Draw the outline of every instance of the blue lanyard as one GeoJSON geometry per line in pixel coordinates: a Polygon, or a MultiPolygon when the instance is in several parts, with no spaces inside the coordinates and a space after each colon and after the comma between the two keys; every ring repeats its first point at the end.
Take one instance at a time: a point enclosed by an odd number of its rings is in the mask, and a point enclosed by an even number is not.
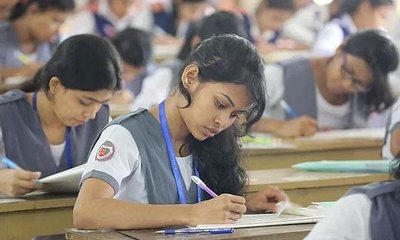
{"type": "MultiPolygon", "coordinates": [[[[65,140],[65,150],[66,154],[67,166],[68,168],[72,168],[73,166],[73,161],[71,148],[70,137],[70,127],[66,127],[65,140]]],[[[33,109],[36,113],[37,111],[37,92],[34,92],[33,95],[32,101],[33,109]]]]}
{"type": "MultiPolygon", "coordinates": [[[[174,148],[173,146],[168,124],[166,117],[165,110],[165,102],[163,101],[159,106],[159,116],[161,124],[164,139],[167,147],[168,155],[170,163],[173,173],[178,193],[180,204],[186,204],[187,202],[185,192],[185,187],[181,173],[178,165],[176,160],[174,148]]],[[[198,203],[202,201],[200,188],[197,186],[197,195],[198,203]]],[[[195,175],[199,177],[199,173],[196,167],[194,166],[195,175]]]]}

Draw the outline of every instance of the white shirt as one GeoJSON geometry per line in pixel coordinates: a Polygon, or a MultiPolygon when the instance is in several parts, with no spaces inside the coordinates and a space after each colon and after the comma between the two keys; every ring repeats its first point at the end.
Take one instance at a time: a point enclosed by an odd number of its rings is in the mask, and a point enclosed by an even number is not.
{"type": "Polygon", "coordinates": [[[370,240],[371,238],[370,230],[369,226],[370,222],[371,202],[365,194],[351,194],[340,199],[330,210],[327,216],[315,225],[315,226],[305,240],[370,240]]]}
{"type": "Polygon", "coordinates": [[[351,116],[351,105],[349,101],[341,105],[333,105],[326,101],[321,94],[317,86],[315,86],[316,97],[317,105],[317,119],[319,127],[327,127],[337,129],[343,129],[348,127],[351,116]]]}
{"type": "MultiPolygon", "coordinates": [[[[327,23],[324,27],[319,33],[312,49],[312,55],[317,56],[333,56],[335,53],[337,48],[343,43],[345,39],[342,28],[339,25],[335,20],[331,20],[331,21],[327,23]]],[[[356,33],[357,29],[350,15],[345,14],[341,18],[341,20],[348,29],[350,33],[356,33]]]]}
{"type": "Polygon", "coordinates": [[[393,159],[394,157],[391,152],[390,146],[391,142],[391,136],[392,132],[400,127],[400,99],[399,97],[397,101],[392,107],[390,119],[390,124],[388,130],[388,134],[385,140],[385,144],[383,145],[382,152],[382,157],[385,159],[393,159]]]}
{"type": "Polygon", "coordinates": [[[166,99],[170,91],[170,85],[173,79],[173,74],[170,68],[159,68],[154,72],[143,80],[143,83],[141,91],[139,95],[135,97],[134,101],[133,101],[131,109],[136,110],[139,108],[145,108],[147,109],[162,102],[165,98],[166,99]]]}
{"type": "Polygon", "coordinates": [[[57,168],[60,165],[61,159],[62,156],[65,148],[65,140],[63,143],[56,145],[54,145],[50,144],[50,148],[52,156],[55,161],[57,168]]]}
{"type": "MultiPolygon", "coordinates": [[[[284,119],[284,114],[281,109],[279,104],[283,97],[284,91],[283,74],[283,69],[281,65],[275,64],[267,65],[266,64],[265,69],[266,85],[268,100],[270,107],[266,109],[266,112],[264,113],[264,117],[272,117],[276,119],[284,119]]],[[[319,91],[317,86],[315,86],[316,96],[317,118],[318,122],[318,126],[323,127],[330,127],[340,129],[342,129],[348,126],[348,123],[351,112],[351,108],[350,101],[340,106],[336,106],[329,103],[323,98],[319,91]]]]}
{"type": "MultiPolygon", "coordinates": [[[[111,125],[102,132],[93,149],[90,155],[83,174],[83,180],[85,179],[85,175],[95,170],[98,173],[92,177],[98,178],[108,183],[114,189],[115,193],[114,198],[133,202],[148,203],[147,193],[144,178],[144,174],[141,161],[140,152],[134,139],[129,131],[120,125],[111,125]],[[113,143],[114,147],[114,154],[110,159],[101,161],[96,160],[96,155],[99,148],[105,141],[109,141],[113,143]]],[[[191,176],[193,172],[193,164],[192,156],[190,155],[186,157],[176,157],[177,162],[183,178],[186,188],[189,189],[191,181],[191,176]]]]}
{"type": "Polygon", "coordinates": [[[321,30],[324,24],[329,18],[329,9],[328,5],[318,5],[314,3],[310,3],[310,4],[296,11],[295,15],[287,21],[284,25],[282,31],[282,37],[287,38],[310,45],[312,45],[318,32],[321,30]]]}

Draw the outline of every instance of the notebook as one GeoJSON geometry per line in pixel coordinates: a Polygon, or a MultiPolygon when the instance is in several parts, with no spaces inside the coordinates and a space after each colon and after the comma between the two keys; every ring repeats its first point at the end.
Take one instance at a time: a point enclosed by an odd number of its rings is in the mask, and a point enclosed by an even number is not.
{"type": "Polygon", "coordinates": [[[279,215],[273,214],[247,214],[243,215],[241,219],[240,219],[234,223],[230,224],[204,224],[198,225],[194,228],[206,229],[221,228],[242,228],[257,227],[270,226],[287,225],[296,224],[315,223],[322,219],[325,216],[302,216],[283,213],[279,215]]]}
{"type": "Polygon", "coordinates": [[[66,170],[38,180],[37,183],[41,185],[41,191],[48,192],[79,192],[79,183],[86,164],[82,164],[82,165],[66,170]]]}

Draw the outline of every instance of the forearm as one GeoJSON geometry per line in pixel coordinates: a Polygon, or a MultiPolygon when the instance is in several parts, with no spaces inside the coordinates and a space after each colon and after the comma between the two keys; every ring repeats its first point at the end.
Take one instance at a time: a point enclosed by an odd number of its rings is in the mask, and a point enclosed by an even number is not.
{"type": "Polygon", "coordinates": [[[133,203],[114,199],[94,199],[94,200],[83,202],[77,202],[74,209],[73,218],[75,227],[85,229],[100,229],[104,228],[121,229],[136,229],[155,228],[173,226],[189,225],[191,221],[190,217],[191,213],[191,205],[157,205],[133,203]]]}

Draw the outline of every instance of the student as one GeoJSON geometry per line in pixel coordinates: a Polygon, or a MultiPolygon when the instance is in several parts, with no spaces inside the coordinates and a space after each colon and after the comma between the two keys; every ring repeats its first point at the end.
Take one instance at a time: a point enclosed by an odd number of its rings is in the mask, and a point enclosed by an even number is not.
{"type": "Polygon", "coordinates": [[[320,31],[314,43],[312,51],[314,56],[330,56],[334,55],[336,50],[344,41],[348,36],[360,30],[381,28],[384,24],[385,20],[393,9],[393,0],[345,0],[340,2],[339,14],[326,24],[324,28],[320,31]]]}
{"type": "Polygon", "coordinates": [[[326,217],[319,222],[305,239],[310,240],[346,239],[347,240],[376,240],[380,239],[389,240],[397,240],[400,236],[400,228],[398,227],[400,220],[400,158],[393,159],[391,172],[394,179],[386,182],[374,183],[361,187],[357,187],[352,189],[333,206],[326,217]]]}
{"type": "Polygon", "coordinates": [[[37,88],[35,92],[25,93],[18,90],[13,90],[0,96],[0,123],[2,135],[1,143],[5,149],[5,155],[24,170],[0,169],[0,192],[12,196],[21,195],[36,189],[33,180],[53,174],[84,163],[90,147],[96,136],[109,120],[109,109],[104,104],[110,99],[113,92],[120,88],[120,67],[116,51],[108,41],[91,35],[77,35],[61,43],[48,63],[39,71],[34,80],[37,88]]]}
{"type": "Polygon", "coordinates": [[[262,54],[267,54],[279,48],[279,41],[284,23],[294,14],[295,10],[295,6],[293,0],[262,0],[259,4],[256,9],[254,18],[253,25],[250,31],[250,41],[254,42],[257,47],[262,54]]]}
{"type": "Polygon", "coordinates": [[[386,127],[386,132],[384,141],[384,145],[382,149],[382,157],[385,159],[393,159],[395,155],[396,156],[400,156],[400,131],[399,127],[400,117],[400,99],[399,97],[397,101],[392,107],[391,112],[388,119],[386,127]]]}
{"type": "Polygon", "coordinates": [[[178,84],[180,79],[179,74],[180,69],[192,50],[202,41],[207,39],[215,35],[226,34],[233,34],[245,37],[247,36],[244,29],[242,19],[234,13],[223,11],[218,11],[204,18],[200,21],[192,24],[190,29],[185,39],[183,46],[175,59],[164,61],[156,71],[145,79],[142,87],[143,91],[135,98],[132,108],[134,109],[143,108],[149,108],[154,105],[158,104],[166,98],[171,88],[175,88],[178,84]]]}
{"type": "MultiPolygon", "coordinates": [[[[269,93],[271,97],[272,116],[278,119],[295,118],[295,116],[285,113],[282,104],[282,99],[299,115],[306,115],[316,119],[319,129],[334,129],[357,128],[365,127],[370,113],[383,111],[392,105],[393,98],[388,88],[388,73],[396,69],[398,62],[398,53],[394,43],[384,31],[370,30],[357,33],[351,36],[342,46],[337,49],[335,56],[331,57],[299,58],[288,60],[276,65],[270,65],[266,67],[266,73],[272,78],[268,80],[270,84],[269,93]]],[[[262,123],[265,128],[273,128],[272,124],[262,123]]]]}
{"type": "Polygon", "coordinates": [[[61,25],[65,19],[68,12],[74,10],[74,0],[56,0],[52,1],[42,0],[30,0],[28,1],[20,1],[14,8],[10,17],[10,21],[0,25],[0,75],[2,79],[15,76],[22,77],[32,78],[39,68],[48,61],[52,54],[54,45],[58,43],[53,41],[57,34],[61,25]]]}
{"type": "Polygon", "coordinates": [[[123,90],[114,95],[110,102],[112,103],[127,104],[131,103],[133,99],[133,96],[137,96],[141,91],[144,79],[151,74],[155,70],[156,66],[151,63],[152,55],[152,39],[149,33],[139,29],[133,28],[127,28],[115,36],[111,41],[122,58],[123,68],[122,76],[124,89],[123,90]]]}
{"type": "Polygon", "coordinates": [[[195,49],[182,67],[179,87],[173,91],[163,103],[148,110],[139,110],[116,120],[104,129],[94,146],[82,177],[82,185],[74,209],[73,218],[75,227],[87,229],[109,228],[128,229],[150,228],[183,225],[195,226],[201,223],[231,223],[239,219],[246,210],[254,211],[270,209],[276,210],[275,202],[287,199],[286,195],[275,188],[270,187],[246,199],[242,196],[247,180],[246,174],[239,164],[241,156],[237,136],[245,131],[261,117],[265,106],[263,63],[253,46],[243,38],[233,35],[219,35],[206,40],[195,49]],[[219,196],[212,199],[207,194],[200,191],[190,179],[190,175],[197,175],[219,196]],[[247,121],[240,124],[237,120],[243,116],[247,116],[247,121]]]}
{"type": "Polygon", "coordinates": [[[90,2],[83,6],[74,14],[69,17],[63,26],[62,37],[65,38],[78,34],[87,33],[93,34],[104,37],[111,38],[115,36],[119,32],[129,27],[133,27],[148,31],[152,31],[152,21],[151,10],[150,12],[148,1],[142,0],[97,0],[93,3],[90,2]]]}

